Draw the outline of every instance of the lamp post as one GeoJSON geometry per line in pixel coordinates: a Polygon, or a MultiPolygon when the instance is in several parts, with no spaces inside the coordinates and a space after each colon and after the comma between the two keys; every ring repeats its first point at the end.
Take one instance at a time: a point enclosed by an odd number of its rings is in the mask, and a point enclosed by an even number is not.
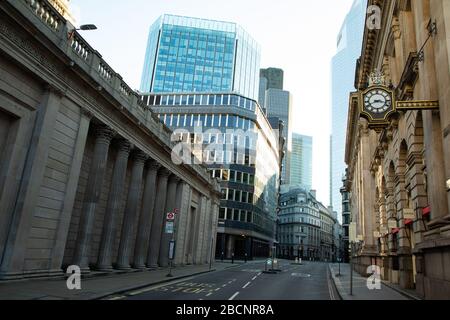
{"type": "Polygon", "coordinates": [[[80,31],[78,30],[85,31],[97,30],[97,26],[93,24],[84,24],[86,25],[82,25],[78,28],[72,29],[72,30],[68,32],[68,38],[70,41],[73,37],[75,33],[75,31],[80,31]]]}

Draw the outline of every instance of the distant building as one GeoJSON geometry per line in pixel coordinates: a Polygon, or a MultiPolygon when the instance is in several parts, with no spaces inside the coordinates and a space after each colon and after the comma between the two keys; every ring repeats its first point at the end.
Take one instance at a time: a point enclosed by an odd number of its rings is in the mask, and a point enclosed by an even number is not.
{"type": "Polygon", "coordinates": [[[265,111],[272,124],[278,121],[272,118],[276,118],[282,120],[284,124],[283,135],[286,139],[285,150],[285,156],[283,160],[283,166],[281,175],[283,184],[290,184],[290,153],[292,149],[292,95],[287,91],[283,90],[284,76],[283,70],[275,68],[269,68],[267,69],[261,69],[260,74],[259,103],[265,111]]]}
{"type": "Polygon", "coordinates": [[[265,69],[261,69],[260,72],[260,78],[263,78],[267,80],[267,85],[266,89],[276,89],[283,90],[284,88],[284,72],[282,69],[276,68],[269,68],[265,69]]]}
{"type": "Polygon", "coordinates": [[[337,219],[333,215],[332,211],[316,200],[316,195],[315,191],[310,191],[303,188],[292,188],[280,196],[280,212],[278,222],[278,228],[279,256],[283,258],[292,259],[297,258],[326,261],[333,261],[335,249],[334,232],[337,223],[337,219]]]}
{"type": "Polygon", "coordinates": [[[313,138],[309,136],[300,135],[300,134],[293,133],[292,138],[292,150],[290,156],[290,185],[298,185],[302,186],[308,190],[311,190],[312,186],[312,164],[313,142],[313,138]]]}
{"type": "Polygon", "coordinates": [[[346,17],[338,36],[337,47],[337,52],[332,61],[332,120],[331,161],[330,192],[331,204],[336,211],[341,213],[341,200],[340,189],[342,185],[342,177],[345,172],[346,165],[344,160],[345,146],[346,142],[345,135],[347,123],[348,107],[348,97],[350,92],[354,90],[354,78],[356,66],[356,62],[361,53],[362,40],[366,13],[366,6],[367,0],[355,0],[350,11],[346,17]]]}

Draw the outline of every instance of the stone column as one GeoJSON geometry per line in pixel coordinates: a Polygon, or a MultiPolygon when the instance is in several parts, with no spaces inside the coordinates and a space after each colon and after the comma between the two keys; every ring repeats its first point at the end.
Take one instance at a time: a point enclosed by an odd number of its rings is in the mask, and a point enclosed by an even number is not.
{"type": "Polygon", "coordinates": [[[95,132],[96,138],[93,157],[89,173],[89,176],[85,193],[80,220],[76,247],[74,255],[73,264],[78,266],[85,272],[89,272],[89,253],[95,218],[95,213],[98,203],[102,186],[107,162],[109,147],[114,134],[112,130],[106,126],[99,126],[95,132]]]}
{"type": "Polygon", "coordinates": [[[158,263],[160,244],[162,228],[164,220],[167,189],[168,178],[171,173],[168,169],[162,168],[159,172],[158,182],[156,194],[158,195],[155,205],[154,210],[153,221],[151,229],[150,240],[150,245],[147,260],[147,267],[154,268],[158,267],[158,263]]]}
{"type": "MultiPolygon", "coordinates": [[[[169,258],[168,254],[170,241],[174,239],[174,234],[169,234],[165,232],[166,218],[165,220],[165,216],[163,220],[163,225],[161,239],[159,255],[159,267],[167,267],[169,264],[169,258]]],[[[176,176],[172,175],[169,180],[167,197],[166,200],[166,204],[164,213],[172,212],[176,209],[179,209],[178,204],[176,201],[177,194],[176,193],[178,184],[181,179],[176,176]]]]}
{"type": "Polygon", "coordinates": [[[122,202],[123,192],[126,177],[128,161],[131,148],[131,144],[125,139],[118,140],[118,150],[115,162],[107,206],[104,217],[102,237],[100,245],[97,269],[107,271],[112,271],[112,250],[117,230],[117,221],[122,202]]]}
{"type": "Polygon", "coordinates": [[[124,215],[117,261],[117,268],[123,270],[131,269],[130,262],[134,229],[137,214],[140,195],[143,177],[144,164],[148,157],[146,154],[140,151],[136,151],[133,155],[133,165],[131,175],[131,179],[128,194],[127,202],[124,215]]]}
{"type": "Polygon", "coordinates": [[[140,269],[144,269],[148,250],[151,227],[153,219],[155,199],[156,197],[156,189],[157,175],[160,164],[153,160],[149,160],[148,169],[146,174],[142,208],[139,221],[136,242],[134,258],[134,268],[140,269]]]}

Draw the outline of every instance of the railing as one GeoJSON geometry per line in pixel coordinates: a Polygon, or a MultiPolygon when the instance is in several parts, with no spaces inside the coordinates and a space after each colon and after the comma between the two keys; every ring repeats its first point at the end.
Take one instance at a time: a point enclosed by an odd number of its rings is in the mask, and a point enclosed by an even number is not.
{"type": "Polygon", "coordinates": [[[92,52],[89,45],[79,36],[75,33],[74,32],[71,38],[71,42],[70,45],[74,52],[83,59],[83,60],[88,61],[92,53],[92,52]]]}
{"type": "Polygon", "coordinates": [[[114,71],[102,60],[101,60],[98,67],[98,71],[100,76],[109,83],[111,83],[112,78],[114,74],[114,71]]]}
{"type": "Polygon", "coordinates": [[[38,0],[24,0],[28,5],[41,20],[48,26],[55,31],[59,31],[60,27],[65,22],[61,18],[61,16],[57,10],[51,5],[46,2],[48,1],[38,0]]]}

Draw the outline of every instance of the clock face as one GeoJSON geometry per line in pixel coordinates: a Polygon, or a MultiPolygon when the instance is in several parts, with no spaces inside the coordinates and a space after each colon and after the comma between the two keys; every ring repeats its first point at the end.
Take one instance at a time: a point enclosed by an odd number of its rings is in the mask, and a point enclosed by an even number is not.
{"type": "Polygon", "coordinates": [[[391,94],[385,90],[379,89],[375,89],[366,93],[364,97],[364,106],[365,110],[374,114],[382,114],[386,112],[391,109],[392,105],[392,101],[391,94]]]}

